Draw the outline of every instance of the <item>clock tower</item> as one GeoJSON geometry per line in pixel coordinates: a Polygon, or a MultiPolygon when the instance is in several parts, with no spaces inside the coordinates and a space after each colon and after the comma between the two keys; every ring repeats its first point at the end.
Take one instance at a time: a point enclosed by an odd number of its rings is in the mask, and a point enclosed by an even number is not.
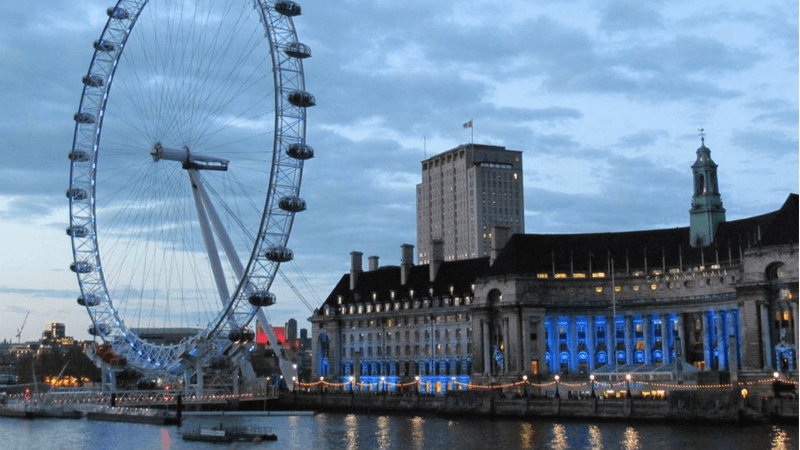
{"type": "Polygon", "coordinates": [[[717,166],[710,157],[710,149],[704,145],[704,134],[701,128],[701,147],[697,149],[697,161],[692,165],[694,190],[690,212],[690,244],[694,247],[705,247],[712,243],[719,223],[726,221],[725,214],[719,191],[717,176],[717,166]]]}

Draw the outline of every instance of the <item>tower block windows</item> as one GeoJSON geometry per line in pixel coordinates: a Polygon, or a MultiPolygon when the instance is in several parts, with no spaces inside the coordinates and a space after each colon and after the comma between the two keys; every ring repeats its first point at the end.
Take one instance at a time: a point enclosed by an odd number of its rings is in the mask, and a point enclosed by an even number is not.
{"type": "Polygon", "coordinates": [[[508,150],[503,147],[468,143],[429,158],[422,162],[422,181],[417,186],[417,239],[418,263],[426,264],[432,261],[432,242],[441,240],[444,245],[444,261],[462,260],[491,255],[492,243],[489,231],[493,226],[509,227],[512,233],[524,233],[524,206],[522,152],[514,150],[508,150]]]}

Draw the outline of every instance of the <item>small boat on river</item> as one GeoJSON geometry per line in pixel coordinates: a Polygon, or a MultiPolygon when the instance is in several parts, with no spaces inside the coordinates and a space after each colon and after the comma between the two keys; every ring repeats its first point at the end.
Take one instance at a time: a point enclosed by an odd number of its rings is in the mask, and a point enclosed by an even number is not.
{"type": "Polygon", "coordinates": [[[212,427],[207,426],[185,427],[181,435],[184,440],[195,441],[218,442],[223,442],[228,443],[236,441],[251,441],[256,442],[277,440],[277,436],[268,428],[260,428],[229,426],[220,425],[212,427]]]}

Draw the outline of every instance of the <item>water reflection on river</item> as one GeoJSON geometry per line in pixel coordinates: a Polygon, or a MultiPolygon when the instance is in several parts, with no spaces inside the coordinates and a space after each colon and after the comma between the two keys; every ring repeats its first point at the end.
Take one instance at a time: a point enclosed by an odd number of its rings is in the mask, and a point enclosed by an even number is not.
{"type": "Polygon", "coordinates": [[[160,449],[164,450],[181,449],[258,448],[313,450],[340,449],[354,450],[365,449],[505,449],[580,449],[603,450],[713,449],[773,450],[798,449],[798,427],[794,425],[765,425],[742,427],[728,425],[670,424],[603,422],[570,422],[546,420],[525,420],[372,415],[362,414],[326,414],[311,416],[253,417],[189,417],[186,425],[220,423],[271,427],[278,436],[278,442],[266,442],[254,447],[252,443],[219,444],[183,442],[177,428],[147,425],[98,422],[84,420],[38,420],[0,419],[0,448],[12,450],[49,449],[160,449]]]}

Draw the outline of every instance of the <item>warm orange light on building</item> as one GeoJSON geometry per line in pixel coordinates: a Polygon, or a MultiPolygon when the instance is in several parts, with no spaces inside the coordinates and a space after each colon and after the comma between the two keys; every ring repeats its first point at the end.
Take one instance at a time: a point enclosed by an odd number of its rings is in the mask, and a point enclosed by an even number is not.
{"type": "Polygon", "coordinates": [[[48,376],[44,378],[44,383],[49,386],[54,387],[78,387],[83,383],[87,383],[91,381],[89,378],[85,377],[78,378],[73,376],[66,376],[60,377],[52,376],[48,376]]]}

